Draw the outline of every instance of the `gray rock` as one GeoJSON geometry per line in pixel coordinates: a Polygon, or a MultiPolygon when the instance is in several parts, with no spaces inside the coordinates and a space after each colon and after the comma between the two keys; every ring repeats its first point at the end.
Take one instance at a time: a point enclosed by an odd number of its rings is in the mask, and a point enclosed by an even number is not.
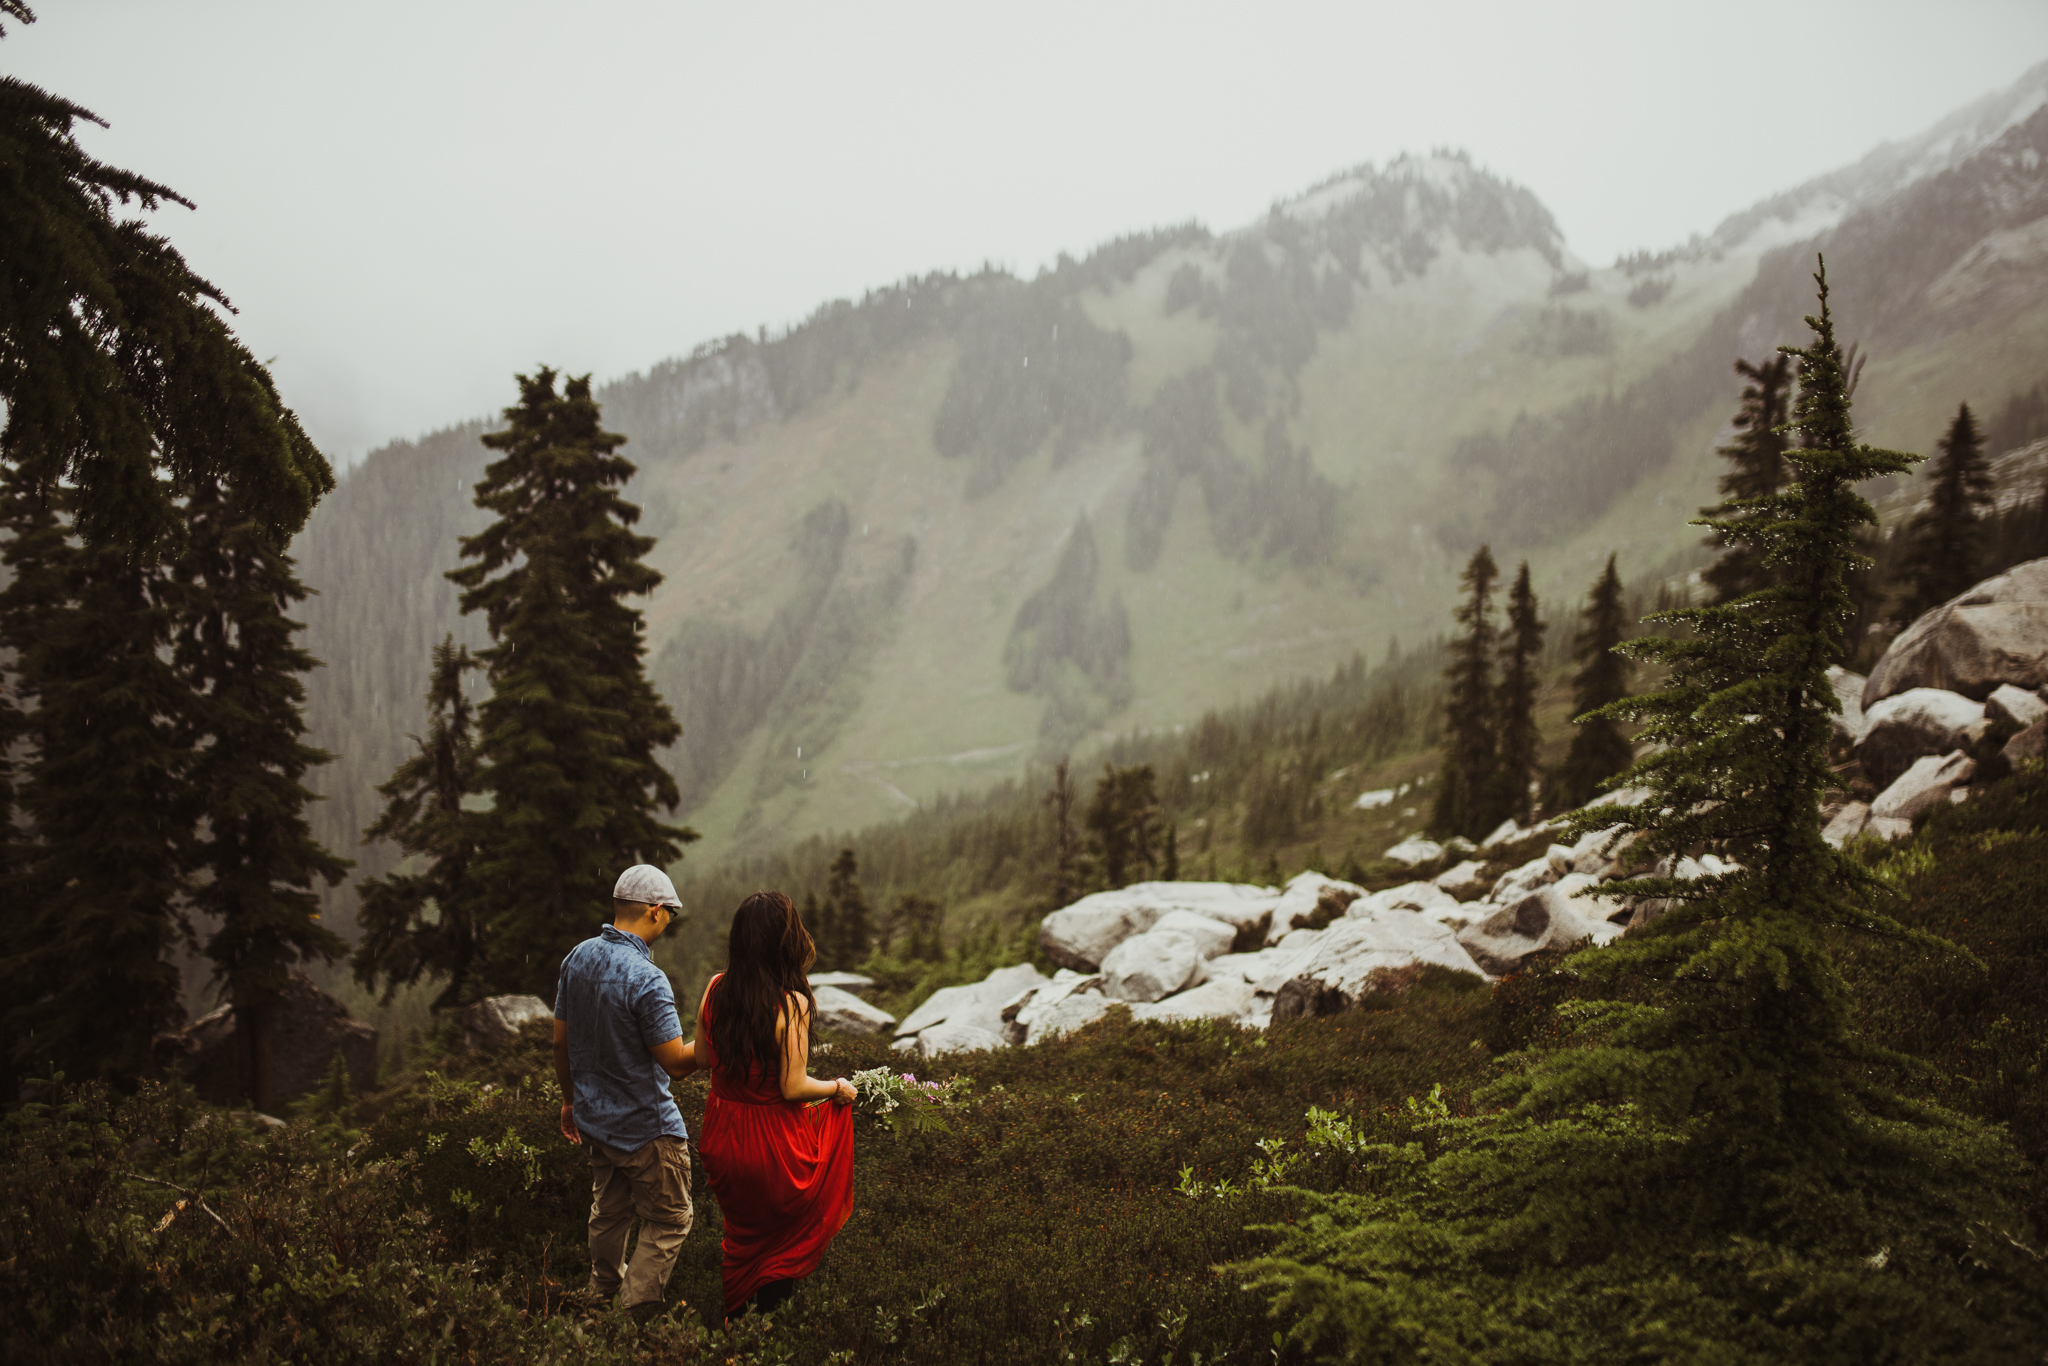
{"type": "Polygon", "coordinates": [[[1866,775],[1881,788],[1887,787],[1921,757],[1948,753],[1971,746],[1986,730],[1983,704],[1951,691],[1932,688],[1915,688],[1886,697],[1867,708],[1865,731],[1855,751],[1866,775]]]}
{"type": "Polygon", "coordinates": [[[1567,872],[1603,878],[1616,875],[1627,850],[1637,837],[1636,833],[1619,826],[1612,826],[1588,832],[1580,837],[1570,849],[1567,872]]]}
{"type": "Polygon", "coordinates": [[[1010,1000],[1029,987],[1043,985],[1047,979],[1028,963],[994,970],[983,982],[939,989],[896,1025],[895,1032],[899,1037],[918,1034],[941,1023],[966,1023],[1000,1037],[1002,1027],[1001,1012],[1010,1000]]]}
{"type": "Polygon", "coordinates": [[[2001,752],[2004,759],[2010,764],[2015,765],[2024,760],[2038,760],[2048,754],[2048,717],[2030,725],[2007,741],[2001,752]]]}
{"type": "Polygon", "coordinates": [[[921,1058],[928,1059],[944,1053],[983,1051],[1004,1047],[1004,1042],[997,1034],[973,1024],[948,1022],[923,1031],[917,1036],[916,1051],[921,1058]]]}
{"type": "Polygon", "coordinates": [[[1532,891],[1457,934],[1457,940],[1486,973],[1498,976],[1514,971],[1530,955],[1547,948],[1567,948],[1586,938],[1602,945],[1618,935],[1622,929],[1606,918],[1619,910],[1619,903],[1598,899],[1578,899],[1573,894],[1594,884],[1592,878],[1575,874],[1532,891]]]}
{"type": "Polygon", "coordinates": [[[1887,842],[1894,842],[1910,837],[1913,831],[1911,819],[1873,815],[1865,828],[1867,833],[1873,834],[1887,842]]]}
{"type": "Polygon", "coordinates": [[[1047,916],[1041,924],[1040,943],[1058,966],[1085,973],[1096,972],[1109,951],[1125,939],[1153,928],[1160,918],[1175,911],[1184,911],[1229,925],[1236,932],[1256,939],[1255,929],[1270,921],[1281,895],[1277,889],[1240,884],[1195,882],[1151,882],[1094,894],[1047,916]]]}
{"type": "Polygon", "coordinates": [[[1921,757],[1875,799],[1870,808],[1872,817],[1910,822],[1920,814],[1950,800],[1951,793],[1969,782],[1975,773],[1975,762],[1968,756],[1958,752],[1943,756],[1929,755],[1921,757]]]}
{"type": "Polygon", "coordinates": [[[1445,851],[1443,845],[1417,834],[1408,837],[1385,851],[1384,856],[1389,860],[1411,868],[1440,859],[1445,851]]]}
{"type": "Polygon", "coordinates": [[[1327,921],[1340,916],[1364,894],[1364,888],[1311,871],[1299,874],[1289,880],[1280,896],[1274,903],[1270,921],[1264,939],[1270,945],[1312,920],[1327,921]]]}
{"type": "Polygon", "coordinates": [[[1425,916],[1390,911],[1365,918],[1338,921],[1321,934],[1274,994],[1270,1018],[1275,1022],[1307,1016],[1325,1016],[1353,1009],[1374,995],[1402,993],[1417,980],[1425,966],[1434,965],[1479,976],[1483,973],[1449,928],[1425,916]]]}
{"type": "MultiPolygon", "coordinates": [[[[303,970],[289,969],[282,1001],[271,1018],[271,1091],[260,1102],[276,1108],[311,1093],[325,1081],[337,1054],[343,1059],[353,1088],[360,1091],[375,1085],[378,1033],[372,1026],[355,1019],[341,1002],[320,989],[303,970]]],[[[164,1063],[178,1067],[203,1099],[226,1104],[248,1094],[250,1083],[233,1005],[223,1005],[177,1032],[161,1036],[155,1044],[164,1063]]]]}
{"type": "Polygon", "coordinates": [[[2023,730],[2048,717],[2048,707],[2037,694],[2006,684],[2000,684],[1985,702],[1985,715],[1994,722],[2009,726],[2016,730],[2023,730]]]}
{"type": "Polygon", "coordinates": [[[1507,818],[1478,844],[1480,850],[1488,850],[1521,837],[1525,832],[1521,829],[1513,818],[1507,818]]]}
{"type": "Polygon", "coordinates": [[[817,1022],[820,1028],[848,1034],[870,1035],[888,1033],[896,1023],[895,1017],[839,987],[827,984],[812,986],[817,1005],[817,1022]]]}
{"type": "Polygon", "coordinates": [[[1233,927],[1218,920],[1183,910],[1174,910],[1161,917],[1148,933],[1178,933],[1193,941],[1201,958],[1210,959],[1230,951],[1236,936],[1233,927]]]}
{"type": "Polygon", "coordinates": [[[1004,1042],[1014,1045],[1026,1044],[1032,1026],[1049,1011],[1072,995],[1085,992],[1100,994],[1102,980],[1099,975],[1082,975],[1060,968],[1052,980],[1041,986],[1026,989],[1006,1004],[1001,1012],[1004,1042]]]}
{"type": "Polygon", "coordinates": [[[875,985],[874,979],[858,973],[837,971],[808,974],[807,980],[812,987],[831,986],[856,994],[875,985]]]}
{"type": "Polygon", "coordinates": [[[1152,931],[1124,940],[1102,962],[1103,991],[1108,997],[1129,1002],[1152,1002],[1179,991],[1194,981],[1203,956],[1197,944],[1186,935],[1167,931],[1152,931]]]}
{"type": "Polygon", "coordinates": [[[1483,874],[1485,864],[1477,860],[1468,859],[1439,875],[1434,881],[1435,885],[1455,899],[1462,900],[1474,898],[1483,894],[1487,887],[1483,874]]]}
{"type": "Polygon", "coordinates": [[[1559,874],[1547,854],[1504,874],[1498,879],[1486,899],[1491,904],[1512,904],[1533,891],[1558,879],[1559,874]]]}
{"type": "Polygon", "coordinates": [[[1834,734],[1831,746],[1833,752],[1844,755],[1850,752],[1861,738],[1864,727],[1862,694],[1868,679],[1837,666],[1832,666],[1826,671],[1839,705],[1839,712],[1834,718],[1834,734]]]}
{"type": "Polygon", "coordinates": [[[553,1020],[552,1008],[539,997],[531,995],[500,995],[479,1001],[464,1010],[460,1018],[467,1051],[477,1052],[502,1048],[517,1042],[525,1024],[553,1020]]]}
{"type": "Polygon", "coordinates": [[[1098,1019],[1108,1011],[1112,1003],[1101,994],[1076,992],[1051,1006],[1036,1017],[1029,1027],[1026,1041],[1027,1045],[1037,1045],[1077,1030],[1098,1019]]]}
{"type": "Polygon", "coordinates": [[[1364,918],[1386,911],[1425,912],[1457,905],[1457,898],[1434,882],[1416,881],[1368,895],[1351,904],[1346,911],[1347,918],[1364,918]]]}
{"type": "Polygon", "coordinates": [[[1250,1013],[1256,994],[1254,986],[1240,975],[1234,974],[1228,977],[1217,977],[1153,1003],[1134,1006],[1131,1013],[1138,1019],[1173,1021],[1205,1018],[1240,1019],[1250,1013]]]}
{"type": "Polygon", "coordinates": [[[1944,689],[1982,702],[2002,683],[2035,690],[2048,683],[2048,558],[2024,563],[1982,583],[1919,618],[1891,644],[1870,675],[1861,699],[1867,713],[1881,700],[1917,688],[1944,689]]]}
{"type": "Polygon", "coordinates": [[[1823,832],[1823,838],[1831,846],[1839,848],[1862,833],[1868,821],[1871,809],[1867,804],[1859,802],[1849,802],[1840,809],[1828,823],[1823,832]]]}

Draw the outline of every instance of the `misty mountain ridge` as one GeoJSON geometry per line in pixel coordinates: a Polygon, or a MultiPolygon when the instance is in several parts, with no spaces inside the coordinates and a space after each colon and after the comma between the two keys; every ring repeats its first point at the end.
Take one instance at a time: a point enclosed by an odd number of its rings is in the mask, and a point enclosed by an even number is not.
{"type": "MultiPolygon", "coordinates": [[[[647,604],[651,673],[686,728],[674,762],[708,858],[871,822],[939,791],[984,783],[1113,729],[1179,723],[1292,676],[1440,631],[1459,561],[1484,539],[1501,558],[1526,556],[1558,630],[1610,549],[1631,578],[1696,562],[1690,510],[1709,501],[1736,388],[1730,364],[1796,336],[1815,248],[1827,250],[1843,330],[1871,355],[1858,414],[1872,441],[1926,450],[1958,400],[1987,410],[2048,374],[2047,64],[1926,132],[1739,213],[1687,247],[1592,268],[1574,258],[1537,195],[1448,152],[1340,172],[1229,234],[1190,225],[1130,235],[1024,280],[998,271],[928,275],[827,305],[783,334],[729,337],[601,387],[607,428],[624,432],[663,585],[647,604]]],[[[307,604],[311,721],[319,742],[345,757],[325,772],[324,836],[343,849],[375,814],[374,792],[419,728],[428,649],[446,631],[477,641],[441,574],[484,519],[467,499],[486,461],[477,421],[371,453],[320,508],[297,545],[305,580],[325,593],[307,604]]]]}

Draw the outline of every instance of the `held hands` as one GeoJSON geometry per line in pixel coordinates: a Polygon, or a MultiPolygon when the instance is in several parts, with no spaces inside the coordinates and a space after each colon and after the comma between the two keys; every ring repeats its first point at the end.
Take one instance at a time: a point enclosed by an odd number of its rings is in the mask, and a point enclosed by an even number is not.
{"type": "Polygon", "coordinates": [[[561,1108],[560,1121],[560,1130],[565,1139],[573,1144],[582,1144],[581,1136],[574,1122],[572,1103],[565,1101],[561,1108]]]}

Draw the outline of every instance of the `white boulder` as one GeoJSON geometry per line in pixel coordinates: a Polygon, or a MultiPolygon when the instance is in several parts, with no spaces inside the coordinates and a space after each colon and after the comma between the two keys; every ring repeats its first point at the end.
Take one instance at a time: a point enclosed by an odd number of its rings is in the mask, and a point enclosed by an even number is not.
{"type": "Polygon", "coordinates": [[[1914,688],[1880,699],[1866,711],[1864,733],[1855,750],[1865,772],[1880,787],[1888,786],[1923,756],[1946,754],[1969,746],[1986,731],[1985,706],[1958,693],[1934,688],[1914,688]]]}
{"type": "Polygon", "coordinates": [[[1868,679],[1837,666],[1830,666],[1826,672],[1840,708],[1834,719],[1833,747],[1842,754],[1850,751],[1861,738],[1865,724],[1861,698],[1868,679]]]}
{"type": "Polygon", "coordinates": [[[1132,1006],[1134,1018],[1167,1021],[1207,1018],[1240,1019],[1250,1012],[1256,995],[1255,988],[1240,973],[1226,976],[1213,976],[1207,981],[1150,1004],[1132,1006]]]}
{"type": "Polygon", "coordinates": [[[839,987],[827,984],[812,986],[817,1008],[817,1024],[822,1028],[850,1034],[879,1034],[889,1032],[896,1022],[895,1017],[839,987]]]}
{"type": "Polygon", "coordinates": [[[1839,848],[1862,834],[1870,816],[1870,805],[1860,802],[1848,802],[1830,820],[1823,831],[1823,838],[1831,846],[1839,848]]]}
{"type": "Polygon", "coordinates": [[[1161,917],[1148,933],[1177,933],[1193,941],[1201,959],[1210,959],[1230,951],[1237,935],[1233,927],[1221,921],[1184,910],[1174,910],[1161,917]]]}
{"type": "Polygon", "coordinates": [[[1396,795],[1394,789],[1378,789],[1361,793],[1354,803],[1354,810],[1372,810],[1390,806],[1394,800],[1396,795]]]}
{"type": "Polygon", "coordinates": [[[1408,867],[1414,867],[1440,859],[1445,851],[1442,844],[1429,840],[1418,833],[1408,837],[1385,851],[1384,857],[1408,867]]]}
{"type": "Polygon", "coordinates": [[[1948,690],[1982,701],[2002,682],[2033,690],[2048,683],[2048,559],[2029,561],[1985,581],[1919,618],[1892,643],[1869,676],[1862,699],[1867,714],[1879,701],[1917,688],[1948,690]]]}
{"type": "Polygon", "coordinates": [[[1433,882],[1416,881],[1368,895],[1351,904],[1346,913],[1347,918],[1364,918],[1384,911],[1425,912],[1459,904],[1454,896],[1433,882]]]}
{"type": "Polygon", "coordinates": [[[1074,993],[1063,998],[1036,1014],[1028,1028],[1025,1044],[1036,1045],[1072,1032],[1100,1018],[1110,1008],[1111,1002],[1102,995],[1091,991],[1074,993]]]}
{"type": "Polygon", "coordinates": [[[982,982],[939,989],[894,1026],[898,1037],[917,1035],[942,1023],[970,1024],[1000,1038],[1002,1030],[1001,1012],[1010,1001],[1027,988],[1044,985],[1047,979],[1028,963],[994,970],[982,982]]]}
{"type": "Polygon", "coordinates": [[[1488,850],[1519,838],[1525,833],[1512,817],[1505,820],[1482,840],[1478,846],[1480,850],[1488,850]]]}
{"type": "Polygon", "coordinates": [[[1985,702],[1985,716],[1996,723],[2001,723],[2017,730],[2025,730],[2048,715],[2048,707],[2036,693],[2007,684],[2000,684],[1985,702]]]}
{"type": "Polygon", "coordinates": [[[1241,884],[1203,882],[1150,882],[1093,894],[1047,916],[1041,924],[1040,943],[1057,965],[1085,973],[1096,971],[1107,953],[1123,940],[1153,928],[1160,918],[1174,911],[1185,911],[1224,923],[1237,931],[1247,931],[1271,915],[1281,894],[1275,889],[1241,884]]]}
{"type": "Polygon", "coordinates": [[[1150,931],[1124,940],[1104,958],[1102,965],[1103,990],[1108,997],[1129,1002],[1152,1002],[1179,991],[1195,981],[1203,956],[1195,942],[1186,935],[1167,931],[1150,931]]]}
{"type": "Polygon", "coordinates": [[[1949,801],[1953,792],[1965,786],[1975,775],[1975,762],[1968,756],[1959,752],[1943,756],[1929,755],[1919,758],[1872,802],[1870,811],[1873,818],[1885,818],[1910,822],[1923,812],[1949,801]]]}
{"type": "Polygon", "coordinates": [[[461,1016],[466,1048],[472,1052],[503,1047],[518,1041],[526,1024],[553,1020],[553,1011],[546,1001],[534,995],[513,994],[485,998],[468,1007],[461,1016]]]}
{"type": "Polygon", "coordinates": [[[973,1024],[950,1021],[920,1032],[916,1040],[916,1053],[922,1058],[928,1059],[943,1053],[951,1053],[989,1050],[1005,1046],[1002,1038],[995,1033],[973,1024]]]}
{"type": "Polygon", "coordinates": [[[1055,1007],[1073,995],[1084,993],[1100,995],[1102,980],[1100,975],[1082,975],[1067,969],[1059,969],[1048,983],[1021,991],[1005,1005],[1000,1016],[1004,1026],[1003,1037],[1008,1044],[1017,1045],[1027,1042],[1031,1028],[1055,1007]]]}
{"type": "Polygon", "coordinates": [[[1912,832],[1912,823],[1910,819],[1885,816],[1872,815],[1865,828],[1867,832],[1875,835],[1887,842],[1894,842],[1911,837],[1912,832]]]}
{"type": "Polygon", "coordinates": [[[1325,1016],[1353,1009],[1374,994],[1399,993],[1412,985],[1425,965],[1434,965],[1479,976],[1485,975],[1449,928],[1424,916],[1391,912],[1358,919],[1345,919],[1324,930],[1274,994],[1271,1019],[1276,1022],[1306,1016],[1325,1016]]]}
{"type": "Polygon", "coordinates": [[[1618,904],[1601,898],[1579,899],[1573,894],[1595,884],[1589,876],[1575,874],[1535,889],[1457,934],[1457,939],[1476,963],[1493,976],[1513,972],[1529,955],[1548,948],[1568,948],[1589,937],[1595,944],[1604,944],[1620,934],[1622,928],[1604,918],[1618,909],[1618,904]]]}
{"type": "Polygon", "coordinates": [[[1363,888],[1313,871],[1301,873],[1289,880],[1284,891],[1274,904],[1265,938],[1267,943],[1273,943],[1313,919],[1327,921],[1341,915],[1347,907],[1364,895],[1363,888]]]}
{"type": "Polygon", "coordinates": [[[1435,885],[1456,900],[1472,899],[1482,895],[1488,887],[1484,875],[1485,864],[1477,860],[1468,859],[1439,875],[1434,880],[1435,885]]]}
{"type": "Polygon", "coordinates": [[[807,980],[812,987],[831,986],[857,994],[862,990],[875,985],[874,979],[859,973],[838,971],[809,974],[807,980]]]}
{"type": "Polygon", "coordinates": [[[1559,874],[1547,854],[1530,861],[1502,875],[1485,899],[1497,905],[1511,904],[1534,890],[1557,880],[1559,874]]]}

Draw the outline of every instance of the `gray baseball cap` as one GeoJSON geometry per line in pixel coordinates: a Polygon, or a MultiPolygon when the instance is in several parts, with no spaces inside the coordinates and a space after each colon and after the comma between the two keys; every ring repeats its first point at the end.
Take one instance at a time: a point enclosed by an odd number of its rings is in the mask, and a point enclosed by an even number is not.
{"type": "Polygon", "coordinates": [[[661,904],[678,911],[682,906],[670,877],[661,869],[652,865],[636,864],[623,872],[615,884],[613,895],[615,900],[646,904],[661,904]]]}

